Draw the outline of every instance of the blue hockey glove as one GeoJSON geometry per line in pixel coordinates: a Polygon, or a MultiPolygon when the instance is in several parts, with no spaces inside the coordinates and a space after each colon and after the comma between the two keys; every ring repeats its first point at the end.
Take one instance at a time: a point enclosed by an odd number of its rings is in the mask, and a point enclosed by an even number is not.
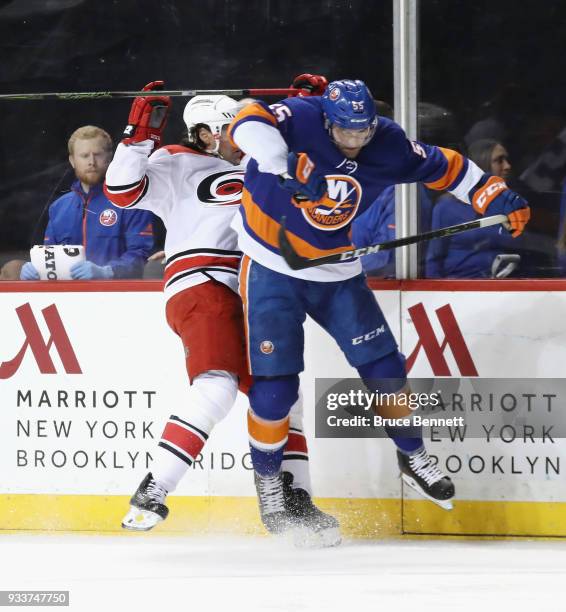
{"type": "Polygon", "coordinates": [[[20,280],[30,281],[33,280],[41,280],[38,272],[35,268],[31,262],[26,262],[23,266],[20,273],[20,280]]]}
{"type": "Polygon", "coordinates": [[[315,202],[321,199],[325,194],[327,190],[327,185],[325,176],[316,172],[315,165],[306,153],[295,154],[293,151],[288,154],[288,172],[280,177],[281,183],[281,187],[293,193],[292,201],[296,205],[300,206],[302,202],[308,201],[315,202]]]}
{"type": "Polygon", "coordinates": [[[506,190],[497,196],[487,207],[488,214],[506,214],[508,218],[509,230],[514,238],[519,236],[523,231],[531,216],[530,209],[526,200],[521,196],[511,190],[506,190]]]}
{"type": "Polygon", "coordinates": [[[84,280],[105,279],[109,279],[113,278],[114,274],[111,266],[99,266],[89,261],[86,261],[77,263],[71,267],[70,271],[72,280],[84,280]]]}
{"type": "Polygon", "coordinates": [[[475,193],[472,197],[472,204],[475,211],[482,215],[486,214],[490,215],[503,214],[507,215],[509,226],[508,228],[513,237],[517,237],[523,232],[526,225],[530,218],[530,209],[526,200],[521,196],[515,192],[509,189],[502,178],[495,176],[490,176],[487,180],[475,193]]]}

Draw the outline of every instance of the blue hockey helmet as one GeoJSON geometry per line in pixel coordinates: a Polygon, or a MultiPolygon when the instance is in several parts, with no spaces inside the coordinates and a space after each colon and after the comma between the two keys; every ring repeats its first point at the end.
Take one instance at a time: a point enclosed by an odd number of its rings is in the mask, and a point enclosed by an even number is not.
{"type": "Polygon", "coordinates": [[[365,84],[360,80],[340,80],[331,82],[322,97],[322,105],[325,116],[330,125],[337,125],[346,129],[362,129],[373,126],[377,119],[376,107],[371,93],[365,84]]]}
{"type": "Polygon", "coordinates": [[[339,145],[337,141],[337,132],[346,135],[347,131],[356,131],[351,133],[365,134],[363,140],[359,142],[360,147],[368,143],[373,134],[377,125],[377,113],[373,96],[365,84],[360,80],[340,80],[331,82],[322,97],[322,106],[325,117],[326,125],[333,140],[339,145]],[[332,129],[336,127],[338,130],[332,129]]]}

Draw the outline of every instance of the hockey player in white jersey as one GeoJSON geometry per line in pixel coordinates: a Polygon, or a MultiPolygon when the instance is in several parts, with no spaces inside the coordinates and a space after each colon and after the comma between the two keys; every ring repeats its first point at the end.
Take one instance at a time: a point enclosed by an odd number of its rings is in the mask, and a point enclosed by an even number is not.
{"type": "MultiPolygon", "coordinates": [[[[246,363],[242,307],[237,288],[241,254],[237,249],[237,237],[230,225],[240,203],[245,167],[242,163],[242,153],[227,138],[227,126],[243,106],[227,96],[196,96],[187,103],[183,116],[189,132],[181,145],[159,146],[171,104],[170,97],[158,95],[164,83],[156,80],[144,88],[148,95],[134,100],[124,136],[107,171],[104,190],[108,198],[118,207],[148,209],[160,216],[166,226],[164,287],[167,323],[183,342],[190,385],[188,404],[169,418],[159,442],[151,472],[146,475],[130,501],[131,507],[121,525],[128,530],[149,530],[168,515],[165,498],[177,485],[201,451],[215,425],[225,417],[235,402],[238,389],[247,392],[251,382],[246,363]]],[[[340,541],[338,522],[312,504],[306,441],[302,429],[302,400],[300,396],[293,408],[283,467],[286,477],[285,499],[288,511],[316,513],[320,518],[325,537],[317,544],[334,545],[340,541]]]]}

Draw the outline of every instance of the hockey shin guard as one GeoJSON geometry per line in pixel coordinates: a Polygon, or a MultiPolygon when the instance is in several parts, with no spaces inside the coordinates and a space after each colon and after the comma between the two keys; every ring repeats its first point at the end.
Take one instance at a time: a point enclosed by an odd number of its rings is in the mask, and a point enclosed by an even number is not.
{"type": "Polygon", "coordinates": [[[193,462],[198,458],[215,424],[221,421],[231,409],[236,399],[238,384],[237,378],[233,374],[222,371],[208,371],[196,377],[188,392],[188,410],[181,412],[182,416],[170,415],[158,445],[152,470],[155,480],[165,487],[168,492],[174,491],[179,482],[193,462]]]}

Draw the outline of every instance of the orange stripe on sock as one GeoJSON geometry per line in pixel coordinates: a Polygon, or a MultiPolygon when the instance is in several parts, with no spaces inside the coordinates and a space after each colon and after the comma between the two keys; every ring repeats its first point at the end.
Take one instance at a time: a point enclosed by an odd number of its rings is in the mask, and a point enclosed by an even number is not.
{"type": "Polygon", "coordinates": [[[283,445],[287,439],[289,428],[289,417],[275,421],[268,421],[256,416],[250,408],[248,411],[248,431],[251,439],[260,443],[260,445],[283,445]]]}

